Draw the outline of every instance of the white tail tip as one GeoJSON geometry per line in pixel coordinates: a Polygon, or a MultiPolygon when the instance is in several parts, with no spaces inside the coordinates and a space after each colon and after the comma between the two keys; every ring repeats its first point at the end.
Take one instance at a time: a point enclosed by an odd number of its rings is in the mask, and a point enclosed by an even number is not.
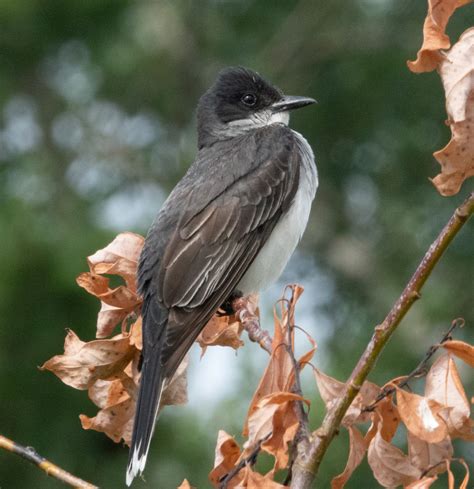
{"type": "Polygon", "coordinates": [[[134,449],[132,458],[127,468],[126,477],[126,485],[130,486],[136,476],[141,474],[145,467],[147,455],[146,453],[139,457],[138,454],[140,450],[140,445],[134,449]]]}

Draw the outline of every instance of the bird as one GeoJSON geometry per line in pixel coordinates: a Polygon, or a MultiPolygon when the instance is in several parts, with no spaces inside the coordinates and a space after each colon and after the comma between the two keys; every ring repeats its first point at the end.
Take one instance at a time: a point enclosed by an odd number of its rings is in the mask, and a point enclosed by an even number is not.
{"type": "Polygon", "coordinates": [[[141,374],[126,476],[127,487],[137,475],[143,474],[158,413],[161,394],[202,329],[220,307],[234,297],[262,291],[279,277],[296,247],[306,227],[318,184],[318,175],[313,152],[309,144],[301,134],[289,128],[289,112],[316,102],[313,98],[287,95],[256,72],[244,67],[228,67],[219,72],[214,83],[200,98],[197,109],[197,155],[189,169],[167,198],[147,234],[138,264],[137,287],[142,300],[142,326],[143,346],[141,360],[141,374]]]}

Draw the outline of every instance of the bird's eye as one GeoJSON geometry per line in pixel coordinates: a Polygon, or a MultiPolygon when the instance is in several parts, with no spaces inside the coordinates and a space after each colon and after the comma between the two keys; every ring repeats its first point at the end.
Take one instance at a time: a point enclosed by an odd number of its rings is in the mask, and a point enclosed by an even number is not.
{"type": "Polygon", "coordinates": [[[255,105],[257,101],[257,99],[255,95],[251,93],[250,93],[243,95],[241,99],[242,103],[246,105],[247,106],[251,107],[255,105]]]}

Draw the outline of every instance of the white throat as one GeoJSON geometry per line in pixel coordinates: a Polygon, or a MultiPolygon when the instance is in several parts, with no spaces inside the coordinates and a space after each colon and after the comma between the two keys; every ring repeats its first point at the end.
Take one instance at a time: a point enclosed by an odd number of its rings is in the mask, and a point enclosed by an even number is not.
{"type": "Polygon", "coordinates": [[[247,118],[232,121],[219,128],[218,133],[230,137],[241,135],[248,131],[278,123],[281,124],[288,125],[290,116],[288,111],[274,112],[268,109],[264,109],[256,113],[247,118]]]}

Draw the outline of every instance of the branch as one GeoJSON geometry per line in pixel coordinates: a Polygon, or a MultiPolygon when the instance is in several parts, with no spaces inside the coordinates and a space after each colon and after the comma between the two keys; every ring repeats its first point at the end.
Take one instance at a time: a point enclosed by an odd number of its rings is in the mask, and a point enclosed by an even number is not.
{"type": "Polygon", "coordinates": [[[310,488],[326,451],[337,432],[344,415],[370,372],[373,368],[385,345],[415,301],[420,298],[420,291],[446,249],[474,211],[474,191],[456,210],[437,238],[429,248],[415,272],[400,296],[382,323],[376,327],[370,341],[346,383],[343,393],[332,410],[327,412],[321,426],[312,436],[311,440],[307,443],[302,442],[298,446],[298,452],[293,468],[292,489],[306,489],[310,488]]]}
{"type": "Polygon", "coordinates": [[[237,475],[242,469],[248,465],[252,466],[256,463],[258,455],[261,450],[261,445],[272,435],[272,431],[263,438],[259,440],[252,452],[248,456],[244,458],[226,474],[219,480],[219,489],[227,489],[227,486],[231,479],[237,475]]]}
{"type": "Polygon", "coordinates": [[[25,447],[1,435],[0,436],[0,447],[6,450],[16,454],[36,465],[48,475],[73,487],[79,489],[98,489],[98,487],[80,479],[49,461],[37,453],[33,447],[25,447]]]}
{"type": "MultiPolygon", "coordinates": [[[[453,320],[449,329],[438,344],[432,345],[426,353],[423,359],[413,371],[400,382],[396,384],[400,388],[406,387],[412,379],[423,376],[427,374],[427,364],[430,359],[443,344],[444,343],[452,339],[451,335],[456,327],[463,327],[465,322],[461,317],[457,319],[453,320]]],[[[361,412],[369,412],[374,410],[376,406],[380,401],[394,393],[397,389],[391,386],[383,389],[383,390],[376,398],[374,402],[364,408],[361,412]]]]}
{"type": "Polygon", "coordinates": [[[243,327],[247,332],[251,341],[259,343],[259,345],[271,355],[272,351],[272,339],[268,331],[261,328],[259,319],[255,312],[249,308],[249,302],[244,296],[233,300],[231,305],[235,314],[239,319],[243,327]]]}

